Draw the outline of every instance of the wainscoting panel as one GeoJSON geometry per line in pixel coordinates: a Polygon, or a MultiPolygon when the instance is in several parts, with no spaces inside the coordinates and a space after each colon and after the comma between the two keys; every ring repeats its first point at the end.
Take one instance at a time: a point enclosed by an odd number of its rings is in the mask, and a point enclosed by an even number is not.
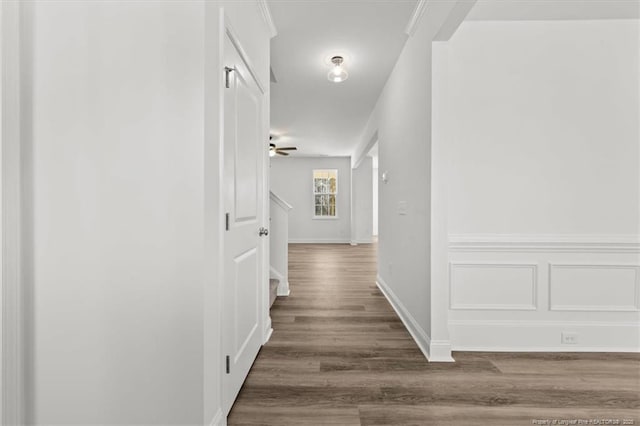
{"type": "Polygon", "coordinates": [[[470,263],[450,262],[450,308],[456,310],[537,310],[537,264],[498,263],[482,262],[470,263]]]}
{"type": "Polygon", "coordinates": [[[619,351],[640,352],[640,236],[542,235],[449,235],[449,326],[452,350],[507,351],[559,351],[576,352],[585,351],[612,352],[619,351]]]}
{"type": "Polygon", "coordinates": [[[640,281],[640,266],[627,264],[549,264],[549,307],[553,311],[639,311],[640,281]]]}

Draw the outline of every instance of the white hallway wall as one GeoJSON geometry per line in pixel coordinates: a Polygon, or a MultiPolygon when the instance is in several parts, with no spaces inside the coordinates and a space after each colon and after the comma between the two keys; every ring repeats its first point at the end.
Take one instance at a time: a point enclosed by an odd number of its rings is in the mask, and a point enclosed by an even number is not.
{"type": "Polygon", "coordinates": [[[293,243],[349,243],[351,236],[351,163],[349,157],[322,157],[282,158],[272,157],[270,178],[271,190],[292,206],[289,216],[289,241],[293,243]],[[313,176],[313,169],[338,169],[338,180],[337,219],[314,219],[313,176]]]}
{"type": "Polygon", "coordinates": [[[256,2],[73,2],[43,1],[22,4],[24,20],[22,24],[23,132],[26,204],[34,214],[25,216],[31,237],[25,241],[26,287],[30,289],[27,362],[28,424],[218,424],[220,403],[220,269],[216,262],[222,222],[218,187],[219,105],[222,69],[219,59],[221,6],[225,10],[264,83],[268,81],[269,35],[256,2]]]}
{"type": "Polygon", "coordinates": [[[356,244],[365,243],[371,243],[373,234],[373,205],[372,158],[367,156],[360,163],[357,168],[352,168],[352,211],[351,234],[351,242],[356,244]]]}
{"type": "Polygon", "coordinates": [[[445,312],[431,309],[435,305],[438,309],[447,302],[442,300],[446,292],[446,282],[437,280],[434,286],[431,277],[431,238],[432,234],[431,215],[431,130],[432,97],[431,92],[431,41],[454,30],[473,2],[426,2],[424,13],[417,13],[417,23],[408,39],[364,129],[353,157],[354,165],[366,155],[373,143],[378,142],[379,162],[379,174],[387,173],[388,183],[379,182],[378,235],[378,284],[396,309],[425,355],[432,361],[451,361],[445,312]]]}
{"type": "Polygon", "coordinates": [[[434,87],[439,87],[433,108],[440,108],[437,143],[446,146],[442,162],[448,166],[448,220],[451,297],[449,314],[454,349],[638,350],[640,275],[638,244],[640,210],[639,57],[638,20],[605,20],[595,21],[465,22],[449,42],[434,47],[434,87]],[[578,332],[578,344],[561,345],[561,332],[578,332]]]}

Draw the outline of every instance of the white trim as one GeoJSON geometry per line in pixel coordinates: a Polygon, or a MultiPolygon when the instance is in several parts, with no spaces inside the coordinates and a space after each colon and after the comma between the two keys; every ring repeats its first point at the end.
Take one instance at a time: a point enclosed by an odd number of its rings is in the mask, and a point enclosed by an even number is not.
{"type": "Polygon", "coordinates": [[[452,350],[457,351],[537,352],[640,352],[640,324],[636,322],[571,321],[552,321],[478,320],[450,320],[449,324],[452,338],[452,350]],[[566,331],[578,332],[583,343],[574,345],[561,345],[561,334],[566,331]],[[465,341],[460,345],[456,344],[457,340],[465,341]]]}
{"type": "Polygon", "coordinates": [[[270,265],[270,278],[272,277],[278,279],[279,283],[277,289],[276,296],[289,296],[290,294],[289,282],[285,279],[283,275],[270,265]]]}
{"type": "Polygon", "coordinates": [[[378,287],[389,302],[398,316],[401,320],[417,345],[429,362],[455,362],[451,355],[449,341],[431,341],[431,339],[383,279],[379,274],[376,279],[376,283],[378,287]]]}
{"type": "Polygon", "coordinates": [[[290,291],[289,282],[287,281],[281,281],[278,286],[276,295],[279,297],[286,297],[290,295],[290,291]]]}
{"type": "MultiPolygon", "coordinates": [[[[211,192],[214,199],[212,203],[213,210],[212,221],[215,230],[213,231],[217,272],[213,272],[214,280],[217,284],[217,313],[215,326],[218,332],[218,340],[217,344],[218,352],[218,366],[213,366],[219,370],[218,383],[218,402],[219,408],[212,422],[212,426],[226,426],[226,416],[224,412],[225,399],[224,380],[222,376],[224,372],[225,348],[224,335],[223,307],[225,254],[224,233],[225,218],[224,155],[224,73],[223,69],[225,63],[224,52],[225,22],[227,21],[224,8],[217,5],[206,4],[205,13],[210,8],[217,8],[217,27],[215,32],[205,26],[205,33],[211,31],[212,35],[205,40],[205,47],[209,41],[212,46],[211,52],[217,51],[217,57],[211,56],[211,66],[215,69],[205,73],[205,84],[210,77],[213,94],[217,94],[217,99],[210,101],[212,107],[209,111],[205,108],[205,112],[211,112],[211,137],[212,143],[211,150],[215,152],[212,159],[217,162],[213,162],[209,168],[205,161],[205,172],[213,169],[211,184],[216,188],[211,192]],[[212,117],[217,114],[217,122],[212,117]]],[[[205,154],[206,148],[209,144],[205,144],[205,154]]],[[[211,105],[205,102],[205,106],[211,105]]]]}
{"type": "Polygon", "coordinates": [[[578,235],[554,234],[543,235],[511,234],[449,234],[449,251],[464,252],[564,252],[587,253],[640,253],[640,235],[588,235],[584,234],[578,235]]]}
{"type": "Polygon", "coordinates": [[[289,244],[350,244],[350,239],[333,239],[311,238],[296,238],[294,239],[289,239],[289,244]]]}
{"type": "Polygon", "coordinates": [[[573,353],[591,352],[596,353],[639,353],[637,349],[626,347],[598,347],[594,346],[586,347],[556,346],[546,346],[542,347],[526,346],[479,346],[457,345],[451,351],[470,352],[550,352],[573,353]]]}
{"type": "Polygon", "coordinates": [[[626,321],[616,322],[594,321],[538,321],[516,320],[450,320],[449,325],[480,325],[484,326],[519,327],[561,326],[568,327],[640,327],[640,323],[626,321]]]}
{"type": "Polygon", "coordinates": [[[640,311],[640,265],[635,264],[613,263],[555,263],[549,262],[548,275],[548,293],[549,311],[568,311],[591,312],[636,312],[640,311]],[[575,305],[557,305],[553,303],[552,294],[552,273],[555,268],[591,268],[626,269],[630,269],[635,271],[634,290],[634,296],[633,305],[629,306],[597,305],[599,306],[575,305]]]}
{"type": "MultiPolygon", "coordinates": [[[[253,65],[246,52],[242,46],[240,42],[236,32],[232,26],[229,19],[224,18],[224,29],[231,42],[254,80],[260,91],[261,95],[265,95],[267,92],[263,83],[259,77],[253,65]]],[[[222,62],[224,63],[224,59],[222,62]]]]}
{"type": "Polygon", "coordinates": [[[369,244],[373,243],[373,238],[368,238],[370,239],[361,239],[351,240],[350,243],[351,245],[356,246],[359,244],[369,244]]]}
{"type": "Polygon", "coordinates": [[[269,30],[270,35],[271,39],[277,35],[277,29],[274,22],[271,14],[270,9],[266,1],[267,0],[257,0],[258,5],[260,9],[263,19],[269,30]]]}
{"type": "Polygon", "coordinates": [[[2,251],[1,274],[1,348],[0,423],[9,425],[23,424],[25,419],[24,376],[24,352],[23,305],[22,282],[23,278],[22,247],[23,216],[22,205],[22,173],[23,161],[21,149],[21,71],[21,42],[20,38],[21,12],[22,5],[17,2],[0,2],[0,30],[1,80],[0,84],[1,100],[0,112],[1,166],[1,216],[2,251]]]}
{"type": "Polygon", "coordinates": [[[449,264],[449,302],[450,300],[449,309],[454,310],[499,310],[522,311],[534,311],[538,310],[538,302],[537,298],[538,288],[538,264],[521,262],[520,263],[510,262],[465,262],[451,261],[449,264]],[[532,303],[529,305],[497,304],[493,305],[471,304],[462,305],[454,303],[455,297],[454,272],[456,268],[469,268],[467,267],[488,268],[517,268],[530,269],[532,274],[531,291],[531,299],[532,303]]]}
{"type": "Polygon", "coordinates": [[[338,212],[339,208],[338,198],[340,181],[339,176],[339,170],[334,168],[332,169],[312,169],[312,211],[313,212],[312,220],[339,220],[338,212]],[[331,192],[317,193],[315,185],[315,178],[316,172],[325,172],[330,173],[335,172],[335,182],[336,180],[335,192],[331,192]],[[315,214],[316,209],[315,197],[318,195],[333,195],[335,198],[335,214],[331,216],[330,215],[324,216],[321,215],[319,216],[315,214]]]}
{"type": "Polygon", "coordinates": [[[209,424],[209,426],[226,426],[227,424],[227,420],[224,416],[221,408],[219,408],[209,424]]]}
{"type": "Polygon", "coordinates": [[[405,33],[410,37],[414,35],[418,24],[420,20],[424,14],[426,8],[427,0],[419,0],[415,8],[405,29],[405,33]]]}
{"type": "Polygon", "coordinates": [[[361,163],[364,159],[369,153],[375,144],[378,143],[378,129],[373,134],[368,143],[366,144],[359,157],[351,156],[352,162],[351,168],[354,169],[358,168],[361,163]]]}
{"type": "Polygon", "coordinates": [[[269,269],[270,280],[272,278],[279,280],[281,282],[282,282],[284,278],[283,274],[278,271],[272,266],[270,266],[269,269]]]}
{"type": "Polygon", "coordinates": [[[267,315],[267,316],[264,322],[265,326],[263,333],[263,345],[267,343],[269,340],[273,332],[272,323],[272,321],[270,315],[267,315]]]}
{"type": "Polygon", "coordinates": [[[456,362],[452,356],[451,342],[448,340],[430,340],[429,345],[430,362],[456,362]]]}
{"type": "Polygon", "coordinates": [[[273,201],[286,212],[290,211],[293,207],[276,194],[272,191],[271,190],[269,196],[271,201],[273,201]]]}

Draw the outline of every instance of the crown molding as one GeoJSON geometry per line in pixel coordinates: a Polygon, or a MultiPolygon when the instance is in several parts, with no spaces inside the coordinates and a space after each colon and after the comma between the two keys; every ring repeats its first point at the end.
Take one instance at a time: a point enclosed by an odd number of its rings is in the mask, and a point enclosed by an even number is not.
{"type": "Polygon", "coordinates": [[[427,0],[419,0],[417,4],[405,29],[405,33],[410,37],[414,35],[418,24],[425,11],[427,0]]]}
{"type": "Polygon", "coordinates": [[[258,5],[260,9],[262,16],[269,30],[271,38],[275,37],[277,34],[277,29],[274,22],[268,5],[266,0],[257,0],[258,5]]]}

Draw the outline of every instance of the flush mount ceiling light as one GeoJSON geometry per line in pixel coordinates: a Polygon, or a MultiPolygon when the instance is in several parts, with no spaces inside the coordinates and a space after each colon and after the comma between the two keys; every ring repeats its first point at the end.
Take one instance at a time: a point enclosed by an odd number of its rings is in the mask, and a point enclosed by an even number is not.
{"type": "Polygon", "coordinates": [[[333,68],[331,70],[328,74],[328,80],[334,82],[338,83],[343,81],[348,78],[348,74],[343,64],[344,60],[343,56],[333,56],[331,59],[331,63],[333,64],[333,68]]]}

